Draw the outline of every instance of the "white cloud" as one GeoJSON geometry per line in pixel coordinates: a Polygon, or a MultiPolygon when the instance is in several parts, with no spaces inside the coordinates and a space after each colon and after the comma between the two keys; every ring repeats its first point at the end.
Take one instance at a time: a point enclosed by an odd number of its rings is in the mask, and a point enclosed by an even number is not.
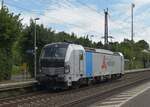
{"type": "Polygon", "coordinates": [[[146,4],[150,4],[150,0],[133,0],[133,2],[137,8],[138,8],[146,4]]]}
{"type": "MultiPolygon", "coordinates": [[[[47,8],[44,12],[43,15],[40,15],[32,13],[25,13],[21,16],[24,18],[23,23],[28,24],[29,24],[29,21],[31,18],[40,17],[40,20],[36,23],[41,23],[45,25],[46,26],[54,27],[54,25],[57,25],[62,27],[65,26],[65,32],[71,33],[72,32],[76,33],[79,37],[79,35],[85,36],[86,34],[93,35],[97,35],[90,39],[92,39],[97,42],[97,41],[102,40],[101,37],[103,36],[104,32],[104,15],[99,14],[83,5],[79,5],[71,4],[70,0],[57,0],[59,1],[54,1],[54,3],[47,8]]],[[[131,35],[130,31],[131,25],[131,17],[130,19],[131,11],[131,3],[127,2],[122,2],[113,6],[112,17],[114,17],[113,15],[117,15],[118,17],[114,20],[109,20],[109,34],[115,38],[114,40],[117,41],[121,41],[125,38],[131,39],[130,35],[131,35]]],[[[148,41],[150,44],[150,38],[147,38],[148,34],[150,34],[150,27],[147,27],[144,22],[145,18],[146,17],[150,17],[149,12],[149,10],[148,10],[141,13],[135,14],[134,19],[135,20],[134,24],[134,28],[135,36],[134,38],[137,42],[137,40],[144,39],[148,41]]],[[[144,4],[150,3],[150,0],[145,0],[144,2],[140,0],[133,0],[133,3],[135,3],[136,8],[141,8],[139,7],[146,5],[144,4]]],[[[96,9],[96,6],[92,5],[93,6],[91,7],[96,9]]],[[[58,30],[57,28],[53,30],[58,30]]]]}
{"type": "MultiPolygon", "coordinates": [[[[38,17],[39,17],[39,15],[34,13],[22,13],[20,19],[23,19],[22,22],[24,25],[29,25],[30,23],[30,19],[34,19],[38,17]]],[[[42,24],[40,22],[42,21],[37,21],[37,24],[42,24]]]]}
{"type": "Polygon", "coordinates": [[[46,25],[48,25],[52,23],[62,25],[67,24],[65,25],[69,25],[68,29],[65,30],[70,33],[70,32],[74,32],[79,35],[87,34],[87,32],[102,33],[104,30],[104,16],[99,14],[96,12],[90,9],[85,6],[75,6],[71,4],[70,3],[65,1],[65,3],[62,3],[61,1],[61,6],[57,4],[53,5],[53,7],[49,7],[49,8],[50,9],[45,11],[44,16],[41,17],[42,22],[46,25]]]}
{"type": "MultiPolygon", "coordinates": [[[[116,11],[117,13],[122,14],[125,16],[130,16],[131,12],[131,4],[130,3],[122,2],[120,3],[119,3],[113,6],[113,7],[116,11]]],[[[113,12],[114,14],[114,11],[113,12]]]]}
{"type": "Polygon", "coordinates": [[[148,26],[142,25],[142,24],[138,26],[135,26],[135,32],[134,30],[135,36],[134,37],[136,41],[139,40],[143,39],[146,40],[150,45],[150,37],[149,39],[150,31],[150,27],[148,26]]]}
{"type": "Polygon", "coordinates": [[[137,41],[142,39],[146,40],[150,45],[150,38],[148,38],[148,37],[150,33],[150,27],[148,26],[150,22],[149,23],[150,13],[149,15],[150,10],[150,9],[149,9],[144,6],[149,5],[150,5],[150,0],[134,0],[130,2],[123,2],[116,5],[114,5],[113,9],[116,10],[115,15],[119,16],[115,19],[117,21],[112,21],[111,24],[111,31],[114,36],[115,34],[115,36],[118,41],[125,39],[123,38],[126,38],[130,39],[131,38],[130,34],[131,36],[131,29],[130,31],[131,27],[131,3],[133,3],[135,4],[134,13],[134,34],[135,32],[134,40],[137,41]],[[146,11],[142,11],[143,7],[147,8],[144,10],[146,11]],[[118,28],[118,32],[117,30],[118,28]],[[118,27],[115,27],[116,26],[118,27]]]}

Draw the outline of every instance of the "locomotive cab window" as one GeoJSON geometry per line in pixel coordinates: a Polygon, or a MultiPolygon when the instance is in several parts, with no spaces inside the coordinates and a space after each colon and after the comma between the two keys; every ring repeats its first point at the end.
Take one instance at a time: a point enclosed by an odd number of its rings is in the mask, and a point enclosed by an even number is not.
{"type": "Polygon", "coordinates": [[[55,45],[51,45],[44,48],[42,53],[42,57],[45,58],[59,58],[64,59],[66,54],[67,46],[61,45],[57,45],[59,44],[55,45]]]}

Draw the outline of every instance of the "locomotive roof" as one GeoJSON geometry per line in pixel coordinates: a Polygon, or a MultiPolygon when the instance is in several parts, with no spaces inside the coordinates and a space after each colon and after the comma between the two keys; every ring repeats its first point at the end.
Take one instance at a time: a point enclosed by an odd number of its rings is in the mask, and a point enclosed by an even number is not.
{"type": "Polygon", "coordinates": [[[90,48],[86,47],[84,48],[86,52],[87,51],[102,53],[113,54],[115,53],[109,50],[102,49],[90,48]]]}
{"type": "Polygon", "coordinates": [[[58,44],[59,45],[69,45],[69,43],[63,42],[58,42],[54,43],[46,44],[45,47],[58,44]]]}
{"type": "MultiPolygon", "coordinates": [[[[115,52],[113,52],[109,50],[103,49],[98,49],[94,48],[84,47],[85,51],[88,51],[101,53],[112,54],[117,54],[115,55],[119,54],[121,53],[115,52]]],[[[78,45],[73,43],[65,42],[55,42],[57,43],[52,43],[45,45],[45,47],[57,44],[60,45],[64,46],[68,46],[70,44],[78,45]]],[[[79,45],[79,47],[80,46],[81,46],[83,45],[79,45]]]]}
{"type": "Polygon", "coordinates": [[[105,53],[109,54],[113,54],[115,52],[109,51],[111,50],[100,49],[96,49],[96,52],[105,53]]]}

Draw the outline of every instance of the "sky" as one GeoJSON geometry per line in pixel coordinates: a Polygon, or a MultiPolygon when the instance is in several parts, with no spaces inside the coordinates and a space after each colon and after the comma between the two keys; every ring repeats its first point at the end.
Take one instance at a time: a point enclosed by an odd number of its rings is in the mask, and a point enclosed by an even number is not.
{"type": "Polygon", "coordinates": [[[133,13],[134,13],[134,40],[136,41],[141,40],[145,40],[150,44],[150,10],[150,0],[4,0],[4,4],[8,7],[10,11],[15,13],[16,14],[22,13],[20,18],[24,20],[21,22],[25,25],[29,25],[31,17],[32,19],[37,18],[37,17],[41,19],[37,21],[37,24],[44,24],[45,27],[51,28],[57,32],[64,31],[68,33],[70,33],[74,32],[78,37],[82,36],[86,36],[88,34],[90,39],[96,42],[100,41],[104,41],[102,37],[103,37],[104,33],[104,9],[108,9],[109,14],[108,16],[109,36],[113,36],[113,38],[114,39],[108,40],[113,42],[118,41],[120,42],[124,40],[124,38],[131,39],[131,3],[134,3],[135,5],[133,13]]]}

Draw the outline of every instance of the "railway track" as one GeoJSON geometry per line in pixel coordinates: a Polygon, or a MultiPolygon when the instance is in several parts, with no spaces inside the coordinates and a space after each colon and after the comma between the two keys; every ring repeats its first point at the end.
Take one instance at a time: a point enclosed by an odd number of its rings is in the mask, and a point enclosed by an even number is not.
{"type": "Polygon", "coordinates": [[[83,98],[76,100],[73,101],[60,106],[58,107],[87,107],[92,104],[98,101],[102,101],[109,97],[124,91],[129,89],[140,85],[146,82],[149,82],[150,81],[150,77],[148,76],[144,78],[136,79],[135,81],[127,83],[126,85],[126,83],[122,85],[118,86],[112,88],[107,90],[107,88],[105,91],[95,94],[86,96],[86,98],[83,98]]]}
{"type": "Polygon", "coordinates": [[[97,100],[104,99],[104,98],[113,94],[117,92],[133,86],[133,85],[137,85],[150,79],[150,72],[148,71],[143,71],[145,72],[140,72],[125,74],[126,75],[122,78],[117,80],[113,80],[108,82],[104,82],[99,84],[92,85],[87,87],[83,87],[78,89],[67,90],[58,92],[40,92],[32,94],[29,94],[21,96],[8,98],[2,99],[0,99],[0,107],[41,107],[82,107],[89,104],[94,102],[97,100]]]}

